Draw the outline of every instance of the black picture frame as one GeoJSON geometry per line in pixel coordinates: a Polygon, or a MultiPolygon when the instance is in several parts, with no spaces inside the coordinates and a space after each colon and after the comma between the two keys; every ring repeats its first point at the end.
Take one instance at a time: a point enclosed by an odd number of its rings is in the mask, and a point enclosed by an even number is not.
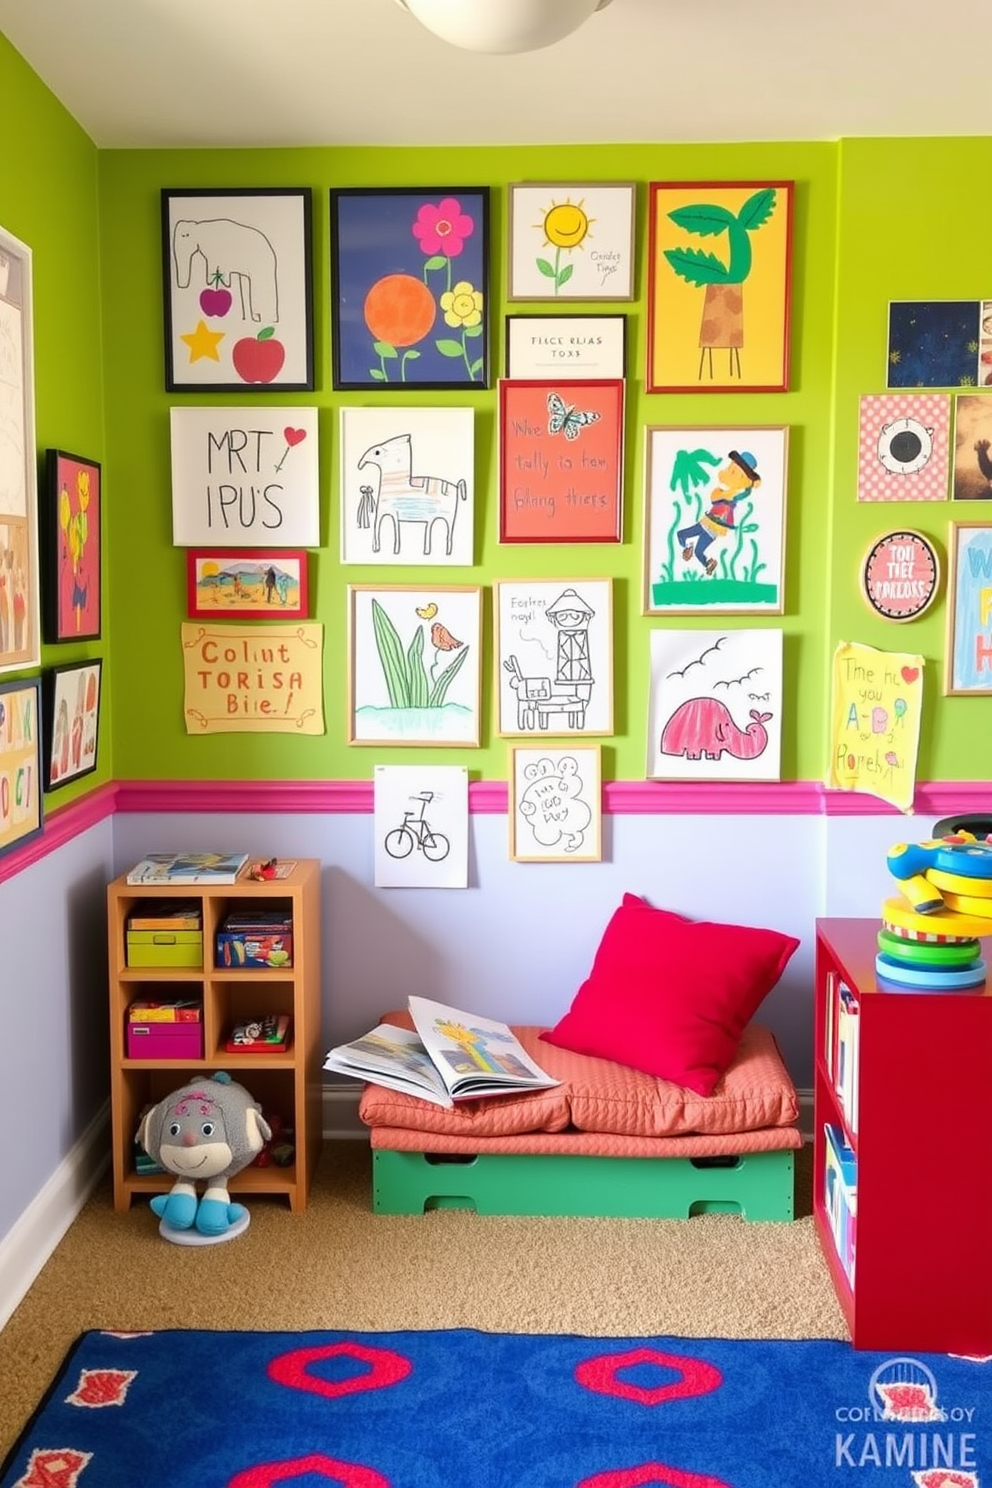
{"type": "Polygon", "coordinates": [[[41,784],[40,679],[35,676],[0,681],[0,856],[16,850],[43,831],[44,807],[41,784]]]}
{"type": "Polygon", "coordinates": [[[312,205],[311,188],[162,188],[161,203],[165,368],[166,391],[253,392],[310,391],[314,389],[312,205]]]}
{"type": "Polygon", "coordinates": [[[53,791],[96,771],[98,754],[100,710],[102,698],[102,659],[95,658],[49,669],[42,675],[42,720],[44,788],[47,793],[53,791]]]}
{"type": "Polygon", "coordinates": [[[409,391],[489,388],[491,382],[490,227],[490,187],[333,188],[330,192],[332,379],[334,389],[393,394],[409,391]]]}
{"type": "Polygon", "coordinates": [[[102,468],[100,462],[59,449],[45,450],[40,513],[40,541],[43,635],[47,645],[100,638],[102,625],[102,540],[103,519],[102,468]]]}

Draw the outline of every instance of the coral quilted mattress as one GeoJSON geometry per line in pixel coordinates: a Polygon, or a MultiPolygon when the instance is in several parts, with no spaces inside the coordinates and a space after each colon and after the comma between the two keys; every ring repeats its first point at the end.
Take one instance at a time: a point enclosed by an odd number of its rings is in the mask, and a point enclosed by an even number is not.
{"type": "MultiPolygon", "coordinates": [[[[565,1051],[540,1040],[541,1027],[515,1025],[512,1030],[532,1059],[562,1083],[552,1089],[458,1103],[452,1111],[370,1083],[364,1089],[358,1113],[370,1130],[371,1146],[390,1150],[453,1153],[489,1152],[692,1157],[800,1148],[798,1097],[770,1029],[753,1023],[745,1031],[735,1058],[711,1096],[704,1098],[680,1086],[611,1061],[565,1051]]],[[[408,1013],[394,1011],[382,1020],[412,1028],[408,1013]]]]}

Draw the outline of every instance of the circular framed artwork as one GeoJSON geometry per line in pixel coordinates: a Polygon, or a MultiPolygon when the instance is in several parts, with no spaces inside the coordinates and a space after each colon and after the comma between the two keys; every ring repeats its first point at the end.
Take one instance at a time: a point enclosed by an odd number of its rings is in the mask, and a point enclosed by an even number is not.
{"type": "Polygon", "coordinates": [[[940,581],[940,563],[938,554],[932,542],[916,530],[898,530],[884,534],[874,541],[863,561],[861,575],[862,593],[870,608],[883,618],[898,622],[912,620],[925,612],[936,596],[940,581]]]}

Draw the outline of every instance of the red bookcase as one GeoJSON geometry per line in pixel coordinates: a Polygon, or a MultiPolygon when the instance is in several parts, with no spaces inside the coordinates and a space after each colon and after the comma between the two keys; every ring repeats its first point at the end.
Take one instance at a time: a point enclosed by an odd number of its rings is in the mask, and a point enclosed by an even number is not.
{"type": "Polygon", "coordinates": [[[816,924],[814,1217],[828,1267],[856,1348],[906,1352],[992,1353],[992,985],[961,993],[897,993],[878,989],[874,970],[879,920],[829,917],[816,924]],[[856,1160],[856,1242],[852,1283],[839,1257],[825,1197],[826,1125],[840,1129],[856,1160]],[[856,1000],[859,1030],[856,1087],[845,1104],[837,1090],[828,1034],[837,1024],[835,999],[843,982],[856,1000]],[[849,1120],[852,1099],[857,1101],[857,1131],[849,1120]]]}

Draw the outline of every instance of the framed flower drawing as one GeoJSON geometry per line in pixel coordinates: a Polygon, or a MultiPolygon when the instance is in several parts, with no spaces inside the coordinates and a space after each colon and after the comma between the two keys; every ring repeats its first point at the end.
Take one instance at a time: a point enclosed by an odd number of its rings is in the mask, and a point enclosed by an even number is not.
{"type": "Polygon", "coordinates": [[[331,190],[332,372],[335,389],[396,390],[488,387],[490,378],[488,277],[489,188],[443,187],[439,188],[337,188],[331,190]]]}
{"type": "Polygon", "coordinates": [[[509,186],[510,211],[508,293],[509,300],[581,300],[587,302],[633,299],[634,287],[634,221],[636,189],[634,183],[528,183],[509,186]]]}
{"type": "Polygon", "coordinates": [[[353,585],[349,590],[349,744],[452,746],[478,747],[480,743],[482,606],[481,588],[470,586],[353,585]]]}

